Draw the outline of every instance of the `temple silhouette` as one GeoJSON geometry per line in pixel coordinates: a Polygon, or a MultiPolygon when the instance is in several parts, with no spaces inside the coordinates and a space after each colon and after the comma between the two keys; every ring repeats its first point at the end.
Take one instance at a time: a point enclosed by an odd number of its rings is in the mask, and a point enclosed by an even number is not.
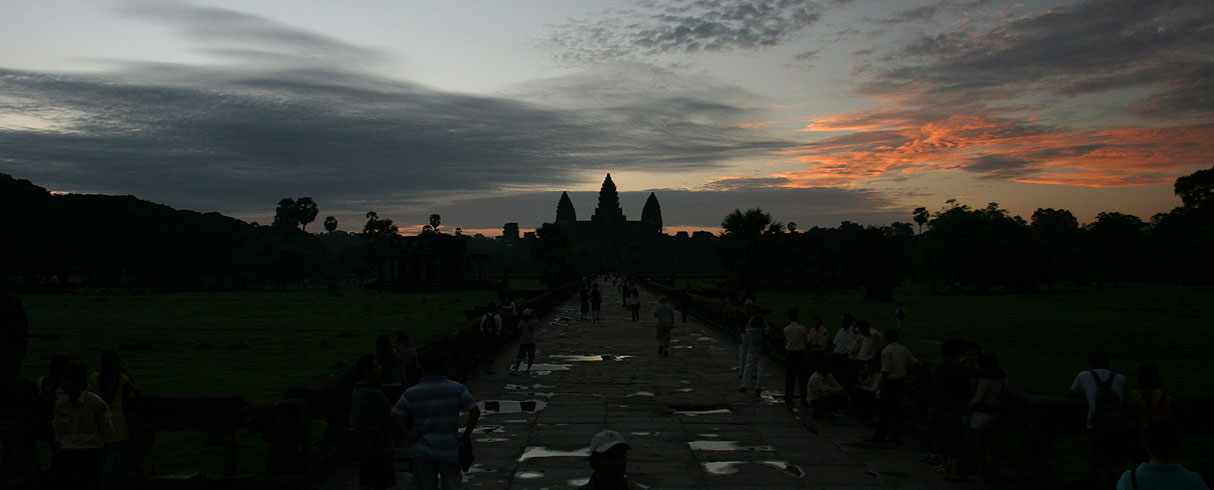
{"type": "Polygon", "coordinates": [[[558,202],[555,223],[561,227],[572,245],[588,246],[594,249],[602,261],[600,265],[606,266],[617,265],[619,260],[624,260],[625,252],[631,248],[642,247],[654,244],[662,231],[662,221],[660,204],[655,194],[651,193],[643,207],[639,221],[629,221],[621,208],[617,188],[608,172],[599,192],[597,206],[589,220],[578,220],[575,208],[567,192],[563,192],[558,202]]]}

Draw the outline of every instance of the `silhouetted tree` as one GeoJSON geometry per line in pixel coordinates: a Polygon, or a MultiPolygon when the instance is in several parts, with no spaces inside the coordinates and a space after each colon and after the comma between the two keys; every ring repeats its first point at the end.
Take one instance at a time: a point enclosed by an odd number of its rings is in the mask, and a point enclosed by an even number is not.
{"type": "Polygon", "coordinates": [[[295,228],[298,224],[300,220],[299,207],[295,199],[285,198],[280,200],[275,211],[275,215],[272,226],[281,229],[295,228]]]}
{"type": "Polygon", "coordinates": [[[784,226],[773,219],[771,215],[758,208],[744,210],[736,209],[724,218],[721,225],[723,230],[720,243],[720,252],[728,269],[733,273],[735,286],[741,288],[754,288],[755,279],[765,272],[763,264],[770,255],[763,252],[767,243],[764,239],[781,234],[784,226]]]}
{"type": "Polygon", "coordinates": [[[338,221],[335,217],[331,216],[327,216],[324,221],[323,225],[327,232],[332,233],[337,229],[338,225],[338,221]]]}
{"type": "Polygon", "coordinates": [[[580,274],[577,268],[570,262],[571,254],[570,243],[562,227],[554,223],[543,223],[536,231],[536,240],[531,250],[533,257],[541,263],[541,275],[546,284],[553,288],[576,279],[580,274]]]}
{"type": "Polygon", "coordinates": [[[1143,240],[1144,236],[1145,224],[1139,217],[1117,212],[1102,212],[1097,215],[1096,221],[1087,226],[1090,242],[1089,267],[1096,279],[1107,281],[1123,279],[1139,279],[1146,258],[1143,240]]]}
{"type": "Polygon", "coordinates": [[[429,217],[429,224],[433,230],[437,232],[441,225],[441,216],[438,214],[431,214],[429,217]]]}
{"type": "Polygon", "coordinates": [[[384,269],[387,268],[388,272],[387,279],[392,280],[395,276],[395,266],[394,261],[398,247],[399,235],[397,226],[389,219],[381,219],[373,210],[366,214],[367,221],[362,232],[363,241],[368,245],[371,256],[377,265],[377,274],[381,280],[385,279],[384,269]]]}
{"type": "Polygon", "coordinates": [[[789,221],[791,222],[787,223],[786,228],[787,229],[789,233],[796,233],[797,229],[797,225],[795,222],[789,221]]]}
{"type": "Polygon", "coordinates": [[[306,231],[306,225],[312,222],[318,214],[318,207],[311,197],[299,197],[295,202],[297,209],[297,216],[298,222],[303,230],[306,231]]]}
{"type": "Polygon", "coordinates": [[[919,207],[914,209],[912,214],[914,222],[918,224],[919,233],[922,234],[922,229],[923,225],[927,224],[930,219],[930,214],[925,207],[919,207]]]}
{"type": "Polygon", "coordinates": [[[930,229],[924,234],[924,261],[929,275],[938,281],[950,284],[958,282],[973,287],[980,293],[988,293],[992,286],[1002,284],[1008,289],[1021,291],[1032,289],[1036,281],[1034,264],[1039,253],[1027,224],[1021,217],[1013,216],[993,202],[983,209],[973,209],[949,199],[945,208],[935,214],[928,224],[930,229]]]}
{"type": "Polygon", "coordinates": [[[1174,192],[1181,200],[1185,207],[1199,208],[1214,202],[1214,168],[1197,171],[1190,175],[1179,177],[1174,184],[1174,192]]]}
{"type": "Polygon", "coordinates": [[[1030,226],[1035,238],[1047,251],[1040,269],[1041,278],[1049,283],[1066,277],[1075,280],[1081,279],[1081,260],[1079,247],[1082,235],[1082,231],[1077,220],[1070,211],[1064,209],[1040,208],[1032,213],[1030,226]]]}

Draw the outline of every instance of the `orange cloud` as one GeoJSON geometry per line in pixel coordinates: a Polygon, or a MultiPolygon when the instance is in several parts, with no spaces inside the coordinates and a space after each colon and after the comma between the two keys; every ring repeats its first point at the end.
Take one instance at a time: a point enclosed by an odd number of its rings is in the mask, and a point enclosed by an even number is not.
{"type": "Polygon", "coordinates": [[[774,174],[775,178],[787,179],[783,186],[802,187],[845,185],[860,180],[895,177],[918,172],[959,170],[981,174],[988,178],[1024,182],[1093,187],[1113,187],[1145,185],[1171,181],[1178,175],[1207,165],[1214,155],[1214,124],[1198,124],[1164,127],[1141,126],[1079,131],[1033,124],[1036,119],[1020,120],[980,115],[940,116],[913,111],[900,112],[876,110],[856,112],[822,118],[811,122],[803,131],[853,131],[848,134],[812,142],[787,153],[806,166],[804,170],[774,174]]]}

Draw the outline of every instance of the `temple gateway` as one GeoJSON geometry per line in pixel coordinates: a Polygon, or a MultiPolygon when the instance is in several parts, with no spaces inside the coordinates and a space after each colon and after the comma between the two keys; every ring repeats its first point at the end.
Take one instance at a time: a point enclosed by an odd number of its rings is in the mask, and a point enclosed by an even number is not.
{"type": "Polygon", "coordinates": [[[608,266],[623,258],[631,248],[642,247],[653,244],[662,232],[662,221],[660,205],[655,194],[651,193],[643,207],[639,221],[628,221],[620,206],[619,197],[616,186],[608,172],[599,193],[597,206],[589,220],[578,220],[575,208],[567,192],[563,192],[558,203],[555,223],[561,227],[572,244],[577,245],[587,245],[596,249],[603,261],[601,265],[608,266]]]}

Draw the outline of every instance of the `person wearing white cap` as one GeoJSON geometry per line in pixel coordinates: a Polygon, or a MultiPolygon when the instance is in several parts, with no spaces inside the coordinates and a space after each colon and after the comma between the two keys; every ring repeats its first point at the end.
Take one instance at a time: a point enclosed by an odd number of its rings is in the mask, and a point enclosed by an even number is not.
{"type": "Polygon", "coordinates": [[[535,313],[532,309],[524,309],[522,313],[522,319],[518,322],[519,346],[516,363],[508,368],[508,372],[513,375],[517,375],[521,367],[522,361],[526,356],[528,366],[526,370],[528,374],[534,361],[536,344],[535,335],[535,330],[538,323],[535,313]]]}
{"type": "Polygon", "coordinates": [[[619,432],[611,430],[602,430],[591,439],[589,461],[593,472],[587,484],[580,487],[581,490],[630,490],[636,488],[628,480],[626,476],[627,464],[627,452],[631,447],[619,432]]]}

